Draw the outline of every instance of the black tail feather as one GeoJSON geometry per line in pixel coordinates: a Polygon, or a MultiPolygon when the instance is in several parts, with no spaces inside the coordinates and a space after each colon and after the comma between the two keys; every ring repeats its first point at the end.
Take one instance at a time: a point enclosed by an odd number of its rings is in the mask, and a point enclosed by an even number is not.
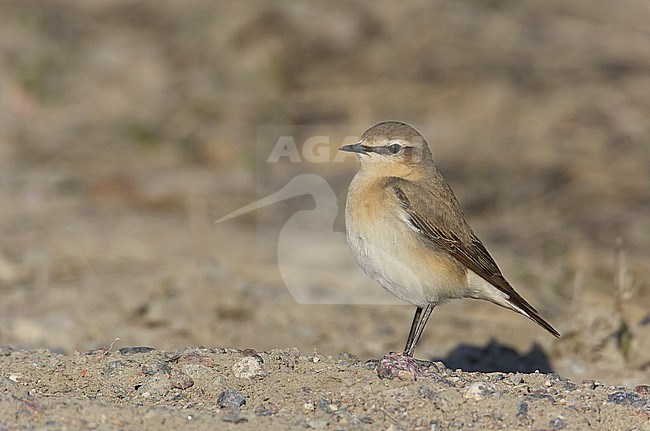
{"type": "Polygon", "coordinates": [[[550,324],[546,320],[542,318],[538,311],[524,299],[520,295],[516,294],[511,296],[508,301],[513,305],[519,309],[530,319],[545,329],[555,337],[560,338],[561,336],[559,332],[550,324]]]}

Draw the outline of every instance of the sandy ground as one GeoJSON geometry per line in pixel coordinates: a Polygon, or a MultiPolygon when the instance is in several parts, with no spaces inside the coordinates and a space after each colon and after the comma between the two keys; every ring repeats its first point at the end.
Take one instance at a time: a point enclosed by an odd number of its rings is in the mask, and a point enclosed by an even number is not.
{"type": "Polygon", "coordinates": [[[552,373],[473,373],[449,370],[441,363],[431,363],[417,379],[408,374],[389,380],[379,379],[372,363],[363,363],[354,355],[343,353],[335,357],[317,354],[303,355],[296,349],[277,349],[265,352],[197,348],[169,351],[135,347],[111,352],[101,350],[66,356],[45,351],[0,351],[0,365],[9,375],[0,380],[3,429],[259,429],[401,429],[424,430],[497,429],[574,430],[650,430],[650,386],[645,385],[634,388],[611,386],[592,380],[573,382],[552,373]]]}
{"type": "Polygon", "coordinates": [[[0,430],[29,429],[325,428],[330,429],[648,429],[648,385],[650,381],[650,143],[650,64],[647,1],[482,1],[462,2],[291,2],[10,0],[0,2],[0,347],[0,430]],[[524,318],[485,302],[460,301],[436,308],[415,355],[437,363],[419,378],[381,379],[366,361],[403,348],[413,309],[390,298],[355,266],[343,239],[345,191],[357,167],[353,159],[336,160],[336,147],[386,118],[410,122],[428,138],[439,167],[456,192],[470,222],[515,288],[564,335],[558,341],[524,318]],[[269,195],[274,202],[218,224],[215,220],[269,195]],[[281,135],[294,138],[294,157],[272,158],[281,135]]]}

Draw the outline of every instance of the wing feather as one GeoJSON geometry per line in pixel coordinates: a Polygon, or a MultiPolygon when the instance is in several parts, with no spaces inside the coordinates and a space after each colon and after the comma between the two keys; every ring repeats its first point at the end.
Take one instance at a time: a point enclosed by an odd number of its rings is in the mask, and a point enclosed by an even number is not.
{"type": "Polygon", "coordinates": [[[446,183],[442,183],[447,199],[437,199],[431,192],[420,187],[413,183],[403,179],[393,177],[388,180],[386,185],[391,189],[397,198],[400,206],[406,213],[411,224],[429,245],[447,252],[461,263],[487,281],[507,296],[510,303],[521,310],[531,319],[558,338],[560,334],[547,322],[541,317],[535,308],[516,292],[502,274],[496,263],[483,244],[466,223],[460,207],[453,193],[446,183]]]}

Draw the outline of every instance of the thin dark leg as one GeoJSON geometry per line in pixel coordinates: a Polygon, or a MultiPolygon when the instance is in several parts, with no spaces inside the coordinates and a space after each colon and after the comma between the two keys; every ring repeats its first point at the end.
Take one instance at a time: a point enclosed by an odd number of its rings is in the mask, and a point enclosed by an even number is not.
{"type": "Polygon", "coordinates": [[[416,331],[421,314],[423,310],[423,308],[421,307],[417,307],[415,313],[409,333],[404,351],[405,353],[408,352],[409,348],[411,345],[415,336],[416,331]]]}
{"type": "Polygon", "coordinates": [[[416,331],[415,338],[413,342],[413,351],[419,341],[427,323],[430,316],[436,304],[428,304],[424,311],[418,324],[418,327],[416,331]]]}
{"type": "Polygon", "coordinates": [[[423,309],[420,307],[417,308],[409,334],[404,353],[405,356],[412,356],[415,348],[423,332],[429,318],[436,304],[428,304],[424,310],[424,313],[422,314],[423,309]]]}

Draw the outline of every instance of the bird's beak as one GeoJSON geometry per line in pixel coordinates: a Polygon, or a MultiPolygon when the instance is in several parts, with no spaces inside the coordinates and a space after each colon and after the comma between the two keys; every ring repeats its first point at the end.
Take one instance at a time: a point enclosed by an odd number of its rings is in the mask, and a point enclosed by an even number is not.
{"type": "Polygon", "coordinates": [[[362,154],[366,154],[367,153],[367,149],[359,143],[355,143],[357,144],[345,145],[340,147],[339,149],[340,151],[351,152],[362,154]]]}

